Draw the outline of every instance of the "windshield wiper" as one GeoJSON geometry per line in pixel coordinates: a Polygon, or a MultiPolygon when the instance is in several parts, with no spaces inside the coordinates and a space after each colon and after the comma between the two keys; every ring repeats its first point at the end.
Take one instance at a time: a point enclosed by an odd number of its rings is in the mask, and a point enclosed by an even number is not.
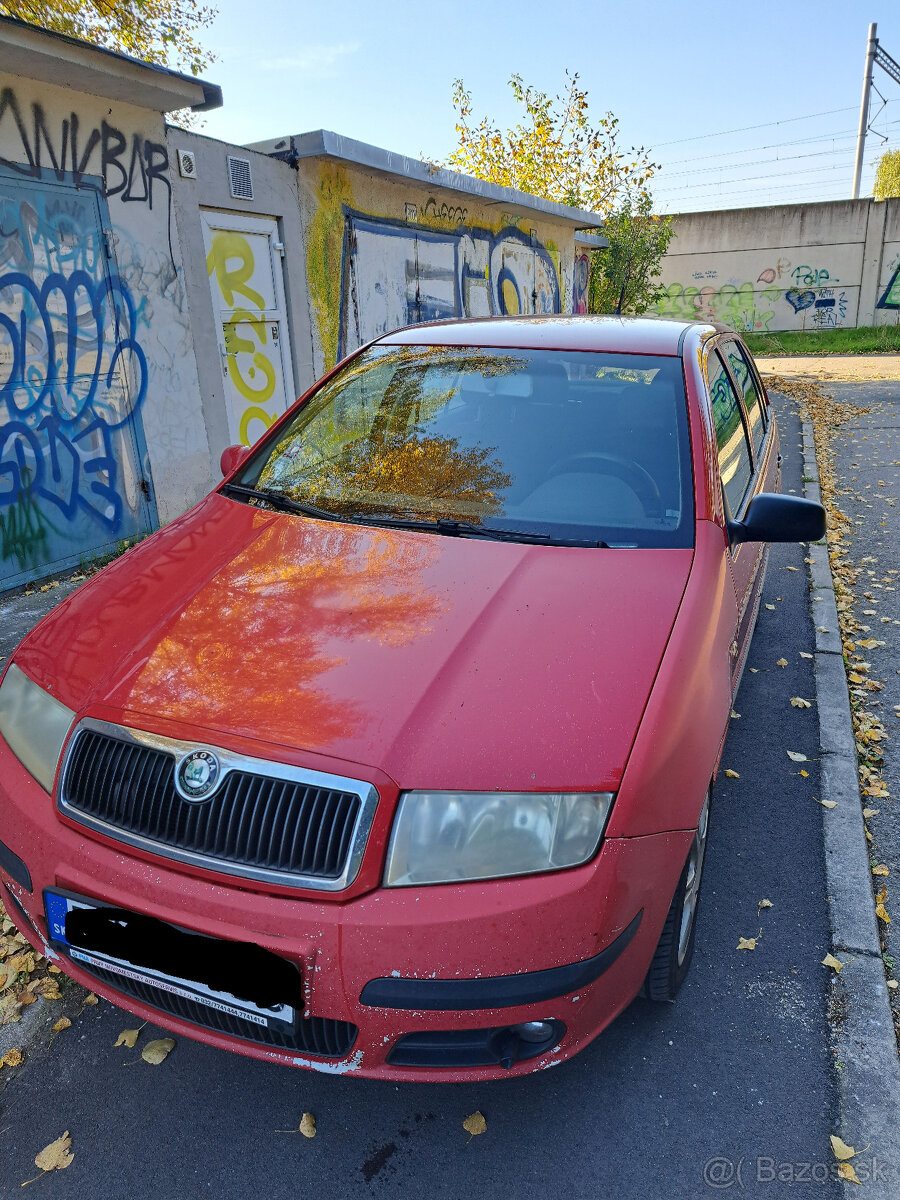
{"type": "Polygon", "coordinates": [[[232,492],[245,497],[263,501],[276,508],[286,511],[293,512],[323,520],[342,521],[348,519],[341,515],[308,503],[296,501],[282,493],[227,482],[222,489],[225,493],[232,492]]]}
{"type": "Polygon", "coordinates": [[[594,539],[585,539],[557,537],[544,533],[489,527],[462,520],[443,518],[428,520],[378,514],[352,518],[362,523],[388,526],[439,533],[450,536],[479,536],[489,540],[522,542],[528,544],[570,545],[594,548],[609,548],[607,543],[594,539]]]}

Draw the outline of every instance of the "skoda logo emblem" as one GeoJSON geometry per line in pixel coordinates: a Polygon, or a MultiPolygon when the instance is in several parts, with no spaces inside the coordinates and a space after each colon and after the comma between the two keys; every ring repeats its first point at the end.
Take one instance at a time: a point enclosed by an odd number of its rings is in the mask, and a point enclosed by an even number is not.
{"type": "Polygon", "coordinates": [[[215,788],[220,774],[220,766],[217,757],[211,752],[204,750],[197,750],[188,754],[179,764],[176,775],[176,781],[179,793],[187,800],[201,800],[209,796],[215,788]]]}

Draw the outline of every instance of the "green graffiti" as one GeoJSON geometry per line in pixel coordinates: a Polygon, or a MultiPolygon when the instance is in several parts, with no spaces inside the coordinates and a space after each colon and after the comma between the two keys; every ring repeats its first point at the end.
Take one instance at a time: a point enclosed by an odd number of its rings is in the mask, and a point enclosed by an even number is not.
{"type": "Polygon", "coordinates": [[[56,531],[28,490],[22,493],[19,499],[7,509],[0,509],[0,562],[14,558],[19,572],[32,568],[47,562],[50,558],[48,534],[56,531]]]}
{"type": "Polygon", "coordinates": [[[724,283],[720,288],[687,286],[675,282],[667,286],[665,296],[648,310],[661,316],[691,321],[702,320],[720,322],[742,331],[768,331],[770,322],[775,315],[775,309],[770,307],[782,296],[781,290],[770,286],[756,292],[753,282],[746,282],[738,286],[724,283]]]}

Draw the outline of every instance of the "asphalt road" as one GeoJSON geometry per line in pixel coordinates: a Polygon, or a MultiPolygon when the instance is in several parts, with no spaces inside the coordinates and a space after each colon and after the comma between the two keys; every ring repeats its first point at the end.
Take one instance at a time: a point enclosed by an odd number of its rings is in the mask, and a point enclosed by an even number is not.
{"type": "MultiPolygon", "coordinates": [[[[884,690],[869,698],[867,707],[881,718],[890,738],[883,746],[885,762],[882,774],[893,800],[867,800],[868,805],[880,811],[868,823],[874,838],[872,858],[889,866],[895,877],[900,876],[900,813],[896,799],[900,794],[900,726],[897,715],[900,704],[900,465],[900,381],[874,383],[825,385],[837,398],[861,407],[860,415],[837,432],[834,439],[836,484],[841,491],[840,506],[853,523],[849,558],[859,567],[853,614],[857,622],[871,627],[859,636],[877,638],[886,645],[865,651],[865,657],[871,664],[870,677],[885,682],[884,690]]],[[[893,977],[900,979],[900,922],[879,928],[895,963],[893,977]]],[[[897,884],[890,878],[877,880],[888,885],[888,910],[897,909],[900,895],[897,884]]],[[[893,994],[895,1022],[900,1029],[900,996],[893,994]]]]}
{"type": "MultiPolygon", "coordinates": [[[[816,709],[791,708],[789,696],[813,697],[813,641],[803,547],[773,547],[763,608],[722,763],[741,777],[721,780],[714,799],[694,965],[675,1006],[635,1002],[604,1035],[570,1063],[522,1079],[475,1085],[399,1085],[307,1073],[216,1051],[182,1038],[162,1066],[149,1066],[112,1042],[135,1021],[105,1002],[84,1012],[48,1049],[42,1040],[0,1095],[0,1197],[20,1196],[20,1183],[36,1174],[33,1155],[67,1129],[73,1137],[74,1164],[33,1186],[60,1200],[170,1200],[214,1195],[221,1200],[367,1197],[401,1192],[412,1199],[437,1197],[696,1198],[724,1190],[740,1196],[838,1195],[839,1184],[815,1181],[834,1169],[827,1136],[836,1129],[835,1069],[828,1049],[824,955],[828,947],[817,763],[794,764],[785,751],[801,751],[814,760],[818,745],[816,709]],[[315,1113],[319,1133],[313,1141],[292,1133],[305,1109],[315,1113]],[[461,1122],[476,1109],[486,1116],[487,1132],[470,1140],[461,1122]],[[756,951],[736,951],[739,938],[759,935],[756,951]]],[[[799,421],[787,402],[779,399],[786,490],[802,493],[799,421]]]]}

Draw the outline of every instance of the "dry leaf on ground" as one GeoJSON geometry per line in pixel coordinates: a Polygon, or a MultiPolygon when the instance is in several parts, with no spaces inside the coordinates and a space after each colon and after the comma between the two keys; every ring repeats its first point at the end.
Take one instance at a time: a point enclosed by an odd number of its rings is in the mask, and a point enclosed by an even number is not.
{"type": "Polygon", "coordinates": [[[776,663],[779,667],[784,668],[788,665],[788,660],[782,657],[776,663]]]}
{"type": "Polygon", "coordinates": [[[805,762],[809,760],[806,755],[802,753],[788,750],[786,753],[791,760],[795,762],[805,762]]]}
{"type": "Polygon", "coordinates": [[[20,1066],[24,1060],[24,1056],[21,1050],[17,1049],[10,1049],[0,1060],[0,1067],[4,1066],[15,1067],[20,1066]]]}
{"type": "Polygon", "coordinates": [[[724,773],[728,778],[736,779],[740,778],[740,774],[730,769],[726,769],[724,773]]]}
{"type": "Polygon", "coordinates": [[[758,905],[758,909],[769,908],[773,907],[773,903],[767,899],[761,899],[758,905]]]}
{"type": "Polygon", "coordinates": [[[305,1112],[302,1117],[299,1127],[299,1131],[305,1138],[312,1138],[316,1136],[316,1127],[314,1115],[309,1112],[305,1112]]]}
{"type": "Polygon", "coordinates": [[[463,1128],[472,1136],[476,1136],[486,1132],[486,1121],[483,1115],[479,1110],[464,1119],[463,1128]]]}
{"type": "Polygon", "coordinates": [[[759,939],[758,937],[750,938],[739,937],[739,941],[736,949],[754,951],[759,939]]]}
{"type": "Polygon", "coordinates": [[[61,1016],[52,1027],[54,1033],[58,1033],[71,1027],[72,1022],[67,1016],[61,1016]]]}
{"type": "MultiPolygon", "coordinates": [[[[63,1135],[47,1146],[35,1157],[35,1164],[41,1172],[46,1173],[68,1167],[75,1157],[71,1151],[71,1138],[67,1130],[63,1135]]],[[[42,1176],[37,1176],[30,1180],[24,1181],[23,1186],[42,1176]]]]}
{"type": "Polygon", "coordinates": [[[884,864],[879,864],[872,867],[872,874],[878,876],[889,876],[889,868],[884,864]]]}
{"type": "Polygon", "coordinates": [[[847,1144],[839,1137],[835,1135],[830,1135],[830,1140],[833,1152],[836,1158],[841,1161],[845,1161],[855,1156],[856,1152],[854,1147],[847,1144]]]}
{"type": "Polygon", "coordinates": [[[846,1181],[853,1182],[857,1184],[862,1184],[859,1179],[852,1164],[848,1162],[841,1162],[838,1166],[837,1171],[838,1177],[846,1181]]]}
{"type": "Polygon", "coordinates": [[[811,707],[811,702],[799,696],[790,697],[790,703],[793,707],[806,709],[811,707]]]}
{"type": "Polygon", "coordinates": [[[142,1052],[141,1058],[152,1065],[160,1065],[175,1046],[175,1040],[170,1038],[164,1038],[147,1043],[142,1052]]]}
{"type": "Polygon", "coordinates": [[[841,971],[845,964],[842,962],[829,952],[825,956],[822,961],[822,964],[833,969],[838,973],[841,971]]]}
{"type": "Polygon", "coordinates": [[[141,1027],[134,1029],[125,1030],[120,1033],[113,1047],[124,1046],[130,1048],[134,1048],[136,1044],[140,1031],[141,1027]]]}

